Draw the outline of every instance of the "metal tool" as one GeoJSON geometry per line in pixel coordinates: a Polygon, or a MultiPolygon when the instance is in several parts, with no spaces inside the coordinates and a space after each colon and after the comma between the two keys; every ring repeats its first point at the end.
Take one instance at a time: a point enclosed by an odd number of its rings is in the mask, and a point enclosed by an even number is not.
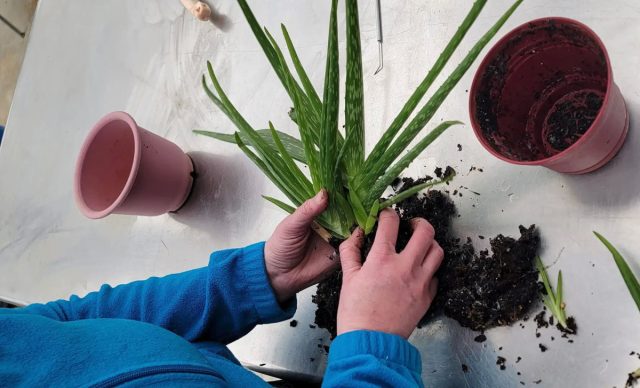
{"type": "Polygon", "coordinates": [[[379,50],[379,65],[377,69],[374,74],[374,75],[380,72],[383,68],[383,36],[382,27],[381,4],[381,0],[376,0],[377,24],[377,33],[378,38],[377,38],[379,50]]]}

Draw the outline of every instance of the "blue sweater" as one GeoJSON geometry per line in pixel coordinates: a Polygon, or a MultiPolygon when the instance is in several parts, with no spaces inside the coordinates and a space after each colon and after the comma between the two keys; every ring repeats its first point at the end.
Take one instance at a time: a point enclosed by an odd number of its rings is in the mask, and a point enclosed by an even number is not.
{"type": "MultiPolygon", "coordinates": [[[[277,322],[293,317],[296,307],[295,298],[285,306],[279,305],[269,284],[265,269],[263,253],[264,242],[239,249],[220,251],[212,254],[208,267],[168,276],[139,281],[113,288],[107,285],[83,298],[78,297],[13,309],[0,309],[0,385],[15,386],[147,386],[152,384],[171,386],[266,386],[264,382],[241,366],[225,345],[245,335],[257,324],[277,322]]],[[[397,387],[422,386],[420,353],[402,337],[373,331],[356,331],[339,335],[332,343],[323,386],[382,386],[397,387]]]]}

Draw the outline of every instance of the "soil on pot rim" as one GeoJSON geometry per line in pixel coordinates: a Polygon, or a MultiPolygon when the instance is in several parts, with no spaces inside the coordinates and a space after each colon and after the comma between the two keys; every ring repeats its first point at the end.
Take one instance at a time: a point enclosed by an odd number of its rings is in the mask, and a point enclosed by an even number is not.
{"type": "MultiPolygon", "coordinates": [[[[425,323],[439,311],[456,320],[463,326],[479,331],[497,326],[508,325],[524,317],[533,303],[538,300],[538,274],[533,263],[540,243],[536,227],[520,227],[520,237],[516,239],[499,235],[490,240],[492,254],[485,250],[476,253],[470,239],[463,241],[451,234],[450,224],[457,211],[449,196],[441,191],[433,190],[426,193],[413,196],[399,203],[395,208],[401,219],[397,247],[398,252],[404,248],[411,237],[412,231],[409,221],[416,217],[424,217],[434,226],[437,240],[445,252],[445,258],[437,274],[439,281],[438,293],[428,313],[420,323],[425,323]]],[[[314,320],[318,327],[327,329],[333,339],[336,335],[336,320],[342,277],[342,271],[338,271],[318,285],[318,289],[312,300],[318,306],[314,320]]],[[[415,180],[404,178],[393,187],[398,192],[415,185],[415,180]]],[[[375,231],[366,237],[362,258],[366,257],[375,236],[375,231]]]]}

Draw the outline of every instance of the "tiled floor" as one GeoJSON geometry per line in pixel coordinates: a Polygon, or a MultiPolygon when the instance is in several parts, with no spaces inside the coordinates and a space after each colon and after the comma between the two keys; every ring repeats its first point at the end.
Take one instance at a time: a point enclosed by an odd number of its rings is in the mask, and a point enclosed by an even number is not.
{"type": "Polygon", "coordinates": [[[25,33],[23,37],[10,28],[4,21],[0,20],[0,125],[5,125],[7,119],[14,91],[26,48],[28,38],[28,34],[31,24],[37,3],[37,0],[0,0],[0,16],[10,23],[21,33],[25,33]]]}

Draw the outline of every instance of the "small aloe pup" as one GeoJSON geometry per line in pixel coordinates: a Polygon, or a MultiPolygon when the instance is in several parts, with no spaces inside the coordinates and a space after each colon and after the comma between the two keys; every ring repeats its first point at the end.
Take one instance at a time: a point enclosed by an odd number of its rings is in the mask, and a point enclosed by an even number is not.
{"type": "Polygon", "coordinates": [[[281,47],[267,29],[262,29],[245,0],[237,0],[257,40],[291,100],[293,107],[290,116],[297,126],[300,135],[299,139],[278,131],[272,122],[257,130],[243,118],[224,91],[211,64],[207,63],[209,81],[203,75],[202,84],[207,95],[238,129],[233,135],[198,130],[193,132],[236,144],[286,196],[290,204],[271,197],[264,198],[290,213],[324,187],[329,192],[330,206],[316,221],[330,235],[340,239],[347,238],[354,227],[358,226],[368,233],[373,229],[380,211],[424,189],[449,180],[452,176],[418,185],[385,200],[380,200],[387,187],[436,139],[450,127],[461,123],[457,121],[447,121],[440,123],[412,146],[412,142],[420,133],[483,49],[520,4],[522,0],[516,1],[475,44],[427,102],[409,119],[476,19],[487,1],[476,0],[455,33],[424,78],[370,152],[365,154],[365,145],[363,78],[358,6],[357,0],[344,0],[346,15],[346,45],[345,130],[339,131],[339,62],[337,9],[339,0],[332,0],[331,5],[324,84],[322,96],[315,90],[299,58],[287,29],[282,25],[283,38],[297,77],[293,73],[281,47]],[[308,176],[300,167],[301,163],[308,167],[308,176]]]}

